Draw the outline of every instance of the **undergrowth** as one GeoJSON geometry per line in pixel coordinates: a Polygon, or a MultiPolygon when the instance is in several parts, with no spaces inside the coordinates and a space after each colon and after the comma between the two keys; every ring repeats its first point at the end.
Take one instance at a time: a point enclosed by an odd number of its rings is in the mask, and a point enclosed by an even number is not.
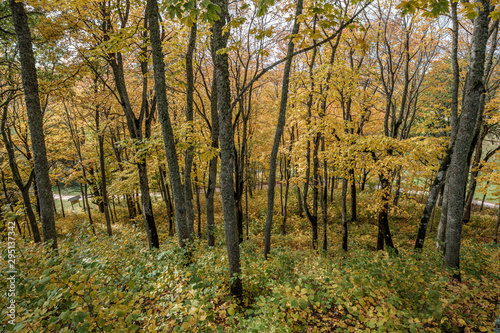
{"type": "MultiPolygon", "coordinates": [[[[71,217],[60,230],[61,235],[59,255],[50,254],[48,249],[26,242],[19,242],[17,257],[17,324],[5,326],[8,331],[31,332],[346,332],[490,332],[497,316],[500,299],[500,247],[491,243],[484,230],[491,230],[492,219],[486,213],[465,227],[461,261],[462,282],[454,281],[442,265],[442,255],[434,249],[435,240],[428,239],[423,252],[414,252],[412,248],[420,205],[410,202],[401,204],[407,213],[414,209],[412,214],[393,216],[392,225],[399,254],[373,250],[376,234],[375,220],[369,212],[360,212],[360,221],[350,224],[349,252],[343,252],[339,245],[341,240],[336,203],[331,206],[332,222],[329,228],[329,252],[318,253],[310,249],[310,236],[307,222],[296,215],[291,216],[287,224],[288,235],[279,235],[279,221],[274,235],[271,256],[267,261],[262,258],[262,229],[263,220],[257,205],[251,208],[250,238],[241,245],[242,278],[244,285],[244,296],[239,302],[229,295],[229,275],[222,228],[218,227],[216,247],[210,248],[199,238],[191,244],[192,255],[188,256],[177,246],[176,238],[167,238],[165,227],[159,222],[164,242],[158,250],[148,251],[143,230],[128,223],[114,224],[114,237],[107,237],[101,224],[96,237],[92,235],[82,216],[71,217]]],[[[6,270],[2,269],[0,288],[7,290],[6,270]]],[[[7,324],[6,309],[2,306],[3,325],[7,324]]],[[[2,304],[6,299],[6,294],[2,294],[2,304]]]]}

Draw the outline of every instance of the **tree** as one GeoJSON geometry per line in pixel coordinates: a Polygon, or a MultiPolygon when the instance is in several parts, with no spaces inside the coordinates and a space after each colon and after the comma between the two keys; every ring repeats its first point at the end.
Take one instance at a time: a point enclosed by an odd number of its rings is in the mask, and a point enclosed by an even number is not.
{"type": "Polygon", "coordinates": [[[185,195],[180,176],[173,131],[169,115],[169,106],[166,94],[165,74],[164,61],[161,43],[159,22],[158,5],[156,0],[148,0],[146,9],[149,22],[149,26],[154,72],[154,84],[156,96],[156,101],[159,118],[162,128],[163,138],[166,152],[170,178],[174,198],[176,214],[175,213],[180,247],[184,247],[191,236],[186,214],[186,210],[185,195]]]}
{"type": "Polygon", "coordinates": [[[234,138],[232,124],[232,114],[229,72],[228,54],[224,49],[226,48],[229,35],[229,31],[224,31],[224,25],[229,22],[228,0],[217,0],[213,2],[220,8],[219,19],[214,22],[213,27],[213,31],[215,78],[217,85],[217,93],[219,117],[219,135],[221,154],[221,169],[220,173],[222,206],[224,218],[226,245],[229,261],[229,270],[231,281],[231,294],[237,297],[241,297],[242,293],[241,271],[238,229],[236,218],[233,175],[234,165],[234,138]]]}
{"type": "MultiPolygon", "coordinates": [[[[459,269],[462,222],[464,203],[468,156],[473,138],[475,126],[478,120],[479,108],[481,96],[484,92],[484,68],[486,56],[486,47],[489,37],[488,31],[489,27],[490,1],[486,0],[477,1],[481,6],[475,19],[472,39],[471,58],[467,81],[465,87],[464,99],[453,152],[450,164],[447,182],[449,187],[446,237],[444,263],[446,267],[459,269]]],[[[460,279],[460,274],[455,271],[454,276],[460,279]]]]}
{"type": "MultiPolygon", "coordinates": [[[[144,59],[145,47],[143,46],[141,50],[143,56],[140,60],[141,71],[143,79],[143,86],[141,104],[139,118],[134,114],[125,78],[125,72],[123,59],[123,55],[120,50],[116,51],[112,49],[108,49],[105,57],[112,69],[116,88],[120,104],[126,117],[128,130],[132,139],[136,141],[135,144],[139,144],[144,139],[142,131],[142,123],[147,116],[152,114],[148,100],[147,87],[147,59],[144,59]]],[[[146,156],[138,156],[136,163],[139,175],[142,209],[145,227],[148,238],[148,243],[150,248],[159,248],[159,240],[156,225],[154,218],[151,200],[147,170],[146,156]]],[[[104,43],[110,41],[113,27],[110,4],[102,3],[100,6],[102,18],[102,30],[104,43]]],[[[120,27],[125,30],[129,17],[128,9],[123,15],[120,15],[120,27]]],[[[146,29],[148,21],[145,14],[144,25],[146,29]]],[[[140,148],[136,145],[136,152],[139,153],[140,148]]],[[[127,9],[130,5],[127,0],[127,9]]],[[[146,120],[146,128],[148,123],[146,120]]]]}
{"type": "MultiPolygon", "coordinates": [[[[288,100],[289,81],[292,62],[292,55],[295,47],[292,36],[288,44],[287,55],[283,76],[279,116],[270,158],[269,167],[268,195],[267,204],[267,210],[265,231],[264,252],[264,256],[266,259],[270,251],[271,239],[272,224],[274,212],[274,202],[276,178],[277,159],[278,151],[282,135],[284,130],[286,117],[286,112],[288,100]]],[[[298,0],[297,2],[294,23],[291,34],[293,36],[299,32],[300,23],[297,18],[302,14],[303,6],[303,0],[298,0]]]]}
{"type": "Polygon", "coordinates": [[[31,36],[24,4],[13,0],[9,0],[9,5],[11,9],[14,26],[18,42],[20,53],[20,59],[22,74],[22,78],[29,124],[34,162],[34,172],[36,179],[39,194],[40,208],[40,218],[42,226],[42,232],[44,241],[52,241],[52,248],[57,251],[57,237],[54,214],[52,188],[49,176],[49,168],[47,157],[43,127],[43,118],[38,91],[38,82],[36,66],[32,45],[31,36]]]}
{"type": "Polygon", "coordinates": [[[34,171],[33,168],[30,172],[28,180],[25,182],[22,181],[11,138],[10,137],[10,129],[6,126],[7,122],[7,113],[10,99],[13,97],[9,96],[5,102],[4,102],[1,121],[1,126],[0,130],[4,144],[6,149],[13,180],[21,192],[25,208],[29,221],[35,243],[41,242],[41,240],[35,215],[32,208],[29,190],[32,184],[34,175],[34,171]]]}

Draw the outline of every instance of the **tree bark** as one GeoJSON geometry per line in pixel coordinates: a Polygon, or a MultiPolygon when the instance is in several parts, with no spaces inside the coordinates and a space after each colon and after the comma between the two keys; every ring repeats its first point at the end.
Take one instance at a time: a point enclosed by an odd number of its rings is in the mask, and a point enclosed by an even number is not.
{"type": "MultiPolygon", "coordinates": [[[[23,201],[28,219],[32,230],[35,243],[41,242],[41,239],[38,228],[35,215],[32,208],[29,194],[29,190],[33,182],[34,170],[31,170],[29,178],[26,183],[23,183],[18,167],[12,142],[9,134],[9,130],[6,126],[7,119],[8,103],[6,103],[3,108],[1,123],[1,129],[0,129],[3,141],[7,151],[7,154],[13,180],[20,191],[22,195],[23,201]]],[[[6,188],[4,184],[4,191],[6,188]]],[[[7,193],[5,193],[6,197],[7,193]]]]}
{"type": "MultiPolygon", "coordinates": [[[[452,147],[453,143],[454,143],[458,127],[458,96],[459,90],[460,70],[458,60],[458,42],[459,26],[457,10],[458,5],[457,1],[450,0],[451,5],[452,19],[452,50],[451,54],[453,70],[452,98],[451,101],[451,126],[449,147],[452,147]]],[[[438,250],[443,250],[443,247],[445,240],[447,221],[448,201],[448,182],[445,182],[443,190],[441,206],[442,207],[440,221],[438,227],[437,241],[436,246],[438,250]]]]}
{"type": "MultiPolygon", "coordinates": [[[[214,198],[216,186],[217,172],[218,154],[215,154],[209,162],[209,176],[206,197],[206,206],[207,228],[207,242],[208,246],[215,246],[215,229],[214,206],[214,198]]],[[[218,144],[219,136],[218,104],[217,101],[218,97],[215,70],[214,71],[212,82],[210,101],[211,103],[211,148],[217,150],[219,146],[218,144]]],[[[214,46],[212,44],[212,55],[215,59],[215,51],[213,50],[214,46]]]]}
{"type": "MultiPolygon", "coordinates": [[[[275,186],[276,179],[277,157],[280,143],[286,120],[286,112],[288,99],[290,76],[293,57],[291,55],[293,54],[294,48],[293,38],[291,38],[288,44],[287,55],[288,58],[285,64],[283,76],[282,85],[279,115],[272,148],[269,165],[269,171],[267,210],[265,230],[264,251],[264,256],[266,259],[270,251],[271,243],[271,236],[274,208],[275,186]]],[[[303,0],[298,0],[296,8],[294,24],[292,30],[292,35],[296,35],[298,33],[300,25],[298,18],[302,13],[303,7],[303,0]]]]}
{"type": "Polygon", "coordinates": [[[166,94],[165,69],[160,34],[158,5],[156,0],[148,0],[147,5],[152,53],[154,72],[154,83],[158,113],[161,126],[169,170],[170,178],[175,205],[176,215],[175,213],[180,248],[184,247],[187,241],[191,239],[191,236],[187,219],[186,212],[185,194],[181,179],[177,158],[174,136],[169,114],[169,105],[166,94]]]}
{"type": "Polygon", "coordinates": [[[52,188],[50,180],[43,127],[43,116],[40,104],[36,66],[27,16],[24,7],[24,3],[13,0],[9,0],[15,31],[17,37],[20,57],[22,79],[25,97],[26,106],[34,160],[34,171],[40,197],[40,218],[42,227],[43,241],[52,241],[52,248],[57,251],[57,236],[53,206],[53,199],[52,188]]]}
{"type": "Polygon", "coordinates": [[[355,178],[354,169],[349,169],[349,180],[350,184],[351,202],[351,219],[350,217],[351,222],[353,222],[357,221],[357,200],[356,185],[355,178]]]}
{"type": "Polygon", "coordinates": [[[422,249],[425,240],[428,224],[435,206],[436,204],[437,198],[443,186],[445,180],[446,172],[449,166],[451,160],[452,146],[447,150],[446,154],[441,163],[435,179],[431,187],[427,202],[422,215],[416,240],[414,249],[422,249]]]}
{"type": "MultiPolygon", "coordinates": [[[[189,134],[193,134],[193,115],[194,93],[193,55],[195,50],[197,30],[197,25],[195,21],[191,27],[190,32],[188,46],[186,54],[186,82],[187,86],[186,95],[186,121],[189,127],[189,134]]],[[[186,209],[186,215],[188,227],[188,231],[190,234],[194,233],[194,213],[192,188],[191,173],[193,162],[194,146],[191,144],[185,152],[184,184],[184,186],[186,209]]],[[[190,143],[193,138],[189,137],[190,143]]]]}
{"type": "Polygon", "coordinates": [[[471,167],[469,184],[468,185],[468,189],[464,205],[463,217],[462,218],[464,224],[468,223],[470,219],[471,215],[471,210],[477,183],[477,179],[481,162],[482,154],[482,148],[484,139],[487,133],[487,126],[483,126],[483,131],[479,139],[476,144],[475,149],[475,155],[471,167]]]}
{"type": "Polygon", "coordinates": [[[165,172],[161,166],[159,166],[159,171],[158,169],[160,184],[161,190],[164,202],[166,207],[167,215],[169,226],[169,236],[173,236],[174,235],[173,226],[173,212],[171,202],[170,194],[168,190],[167,189],[168,184],[165,184],[164,176],[164,172],[165,172]]]}
{"type": "Polygon", "coordinates": [[[221,155],[221,169],[220,173],[222,206],[224,219],[226,246],[229,260],[230,285],[231,295],[238,297],[242,297],[242,288],[238,228],[235,213],[235,206],[233,172],[234,168],[234,138],[232,124],[232,117],[231,98],[228,54],[220,51],[226,48],[229,36],[229,31],[223,32],[225,24],[229,21],[228,0],[215,0],[214,3],[220,7],[219,19],[213,23],[213,37],[215,56],[214,62],[218,96],[219,124],[221,155]]]}
{"type": "Polygon", "coordinates": [[[63,218],[65,218],[65,213],[62,197],[60,187],[59,181],[57,180],[56,179],[56,183],[58,190],[58,191],[61,207],[63,218]]]}
{"type": "MultiPolygon", "coordinates": [[[[107,194],[106,175],[105,161],[104,150],[104,136],[102,133],[98,133],[99,157],[100,168],[101,184],[101,194],[105,217],[107,232],[108,236],[112,236],[112,232],[110,216],[109,211],[109,202],[107,194]]],[[[99,114],[96,114],[97,119],[99,116],[99,114]]]]}
{"type": "Polygon", "coordinates": [[[390,196],[390,182],[385,175],[380,175],[381,188],[382,194],[382,208],[379,213],[378,222],[378,229],[377,250],[384,250],[384,244],[393,249],[397,254],[398,252],[393,243],[388,221],[389,200],[390,196]]]}
{"type": "Polygon", "coordinates": [[[348,251],[348,234],[347,213],[347,191],[348,183],[346,179],[342,177],[342,187],[341,202],[342,206],[341,210],[342,222],[342,247],[344,251],[348,251]]]}
{"type": "MultiPolygon", "coordinates": [[[[446,267],[458,269],[460,260],[460,252],[464,195],[467,171],[467,158],[470,150],[473,137],[473,131],[478,119],[480,97],[484,92],[484,85],[483,81],[486,47],[488,39],[489,14],[490,10],[490,2],[486,0],[481,0],[482,8],[480,8],[479,13],[474,22],[474,29],[472,39],[472,51],[468,78],[465,88],[465,93],[462,110],[449,171],[448,180],[449,185],[446,240],[444,262],[446,267]]],[[[455,273],[455,277],[460,278],[459,274],[455,273]]]]}

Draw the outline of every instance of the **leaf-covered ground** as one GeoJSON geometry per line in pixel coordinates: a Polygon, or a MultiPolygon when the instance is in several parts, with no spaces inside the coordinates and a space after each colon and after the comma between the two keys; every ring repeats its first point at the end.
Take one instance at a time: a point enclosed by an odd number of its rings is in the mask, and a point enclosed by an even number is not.
{"type": "MultiPolygon", "coordinates": [[[[393,213],[391,224],[400,256],[383,251],[374,251],[376,227],[372,212],[360,211],[360,222],[350,223],[349,250],[346,254],[340,248],[339,206],[332,205],[328,252],[319,254],[310,250],[310,235],[308,222],[293,214],[287,226],[289,234],[281,235],[277,224],[273,240],[271,258],[265,262],[262,253],[263,212],[257,207],[263,207],[264,193],[259,196],[250,208],[250,238],[241,245],[244,296],[240,303],[229,296],[229,281],[222,226],[217,231],[218,244],[214,249],[206,246],[204,240],[196,240],[192,245],[192,256],[188,257],[178,249],[175,238],[168,238],[160,204],[155,207],[163,241],[160,250],[148,251],[143,228],[135,228],[129,223],[115,224],[113,238],[105,236],[103,223],[99,222],[98,235],[94,237],[85,226],[84,217],[74,214],[58,221],[61,236],[59,257],[47,256],[41,248],[28,243],[19,243],[17,291],[17,324],[6,329],[22,332],[291,332],[491,332],[500,311],[500,247],[492,243],[494,211],[477,216],[465,227],[461,264],[462,282],[452,282],[450,273],[443,269],[441,256],[434,248],[434,239],[428,238],[424,252],[414,253],[412,247],[421,208],[420,204],[404,202],[401,211],[393,213]]],[[[0,277],[0,289],[7,290],[4,268],[0,277]]],[[[2,318],[6,318],[6,307],[2,306],[2,318]]],[[[6,299],[6,294],[2,292],[2,305],[6,299]]],[[[282,223],[277,215],[276,224],[282,223]]]]}

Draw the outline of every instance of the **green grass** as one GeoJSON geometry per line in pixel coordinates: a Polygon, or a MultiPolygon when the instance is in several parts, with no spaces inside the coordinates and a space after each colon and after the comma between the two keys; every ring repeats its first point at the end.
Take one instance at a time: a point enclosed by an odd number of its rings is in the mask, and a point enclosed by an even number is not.
{"type": "MultiPolygon", "coordinates": [[[[495,184],[491,184],[493,185],[488,185],[488,190],[486,194],[486,198],[485,201],[488,202],[497,203],[499,202],[499,198],[493,194],[500,192],[500,186],[495,184]]],[[[474,199],[478,200],[482,200],[484,194],[479,191],[484,185],[481,181],[477,186],[474,196],[474,199]]]]}
{"type": "MultiPolygon", "coordinates": [[[[61,185],[60,189],[61,191],[61,195],[81,195],[80,187],[78,186],[72,186],[62,187],[61,185]]],[[[53,186],[52,189],[53,193],[56,195],[58,195],[59,194],[57,186],[53,186]]]]}

